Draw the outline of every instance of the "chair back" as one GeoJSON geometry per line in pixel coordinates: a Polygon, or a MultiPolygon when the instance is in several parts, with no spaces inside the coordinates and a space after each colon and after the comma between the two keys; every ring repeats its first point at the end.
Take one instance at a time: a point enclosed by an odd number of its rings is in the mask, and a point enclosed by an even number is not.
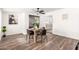
{"type": "Polygon", "coordinates": [[[27,33],[30,35],[34,35],[34,32],[32,30],[28,30],[27,28],[27,33]]]}
{"type": "Polygon", "coordinates": [[[43,29],[41,29],[41,35],[46,35],[46,31],[47,32],[45,28],[43,26],[43,29]]]}

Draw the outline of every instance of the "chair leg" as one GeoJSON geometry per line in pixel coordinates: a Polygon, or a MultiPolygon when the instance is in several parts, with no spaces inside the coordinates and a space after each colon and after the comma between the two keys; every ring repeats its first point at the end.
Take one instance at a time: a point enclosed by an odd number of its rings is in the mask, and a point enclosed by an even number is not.
{"type": "Polygon", "coordinates": [[[27,39],[27,43],[30,43],[30,36],[28,34],[26,38],[27,39]]]}
{"type": "Polygon", "coordinates": [[[41,44],[42,42],[43,36],[41,36],[41,44]]]}
{"type": "Polygon", "coordinates": [[[29,37],[29,44],[30,42],[30,35],[29,37]]]}
{"type": "Polygon", "coordinates": [[[25,39],[26,37],[26,41],[28,36],[29,35],[26,35],[25,39]]]}
{"type": "Polygon", "coordinates": [[[44,40],[48,41],[47,36],[48,35],[44,35],[44,40]]]}
{"type": "Polygon", "coordinates": [[[37,35],[36,37],[36,44],[37,42],[37,35]]]}
{"type": "Polygon", "coordinates": [[[46,34],[46,41],[48,41],[47,36],[46,34]]]}
{"type": "Polygon", "coordinates": [[[37,44],[37,40],[38,36],[36,36],[36,42],[37,44]]]}
{"type": "Polygon", "coordinates": [[[32,38],[33,40],[33,36],[32,34],[32,38]]]}

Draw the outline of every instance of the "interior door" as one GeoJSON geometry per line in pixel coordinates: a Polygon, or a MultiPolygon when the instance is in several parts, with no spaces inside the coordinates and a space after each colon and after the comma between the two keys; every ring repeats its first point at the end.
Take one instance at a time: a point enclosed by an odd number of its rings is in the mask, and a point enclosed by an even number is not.
{"type": "Polygon", "coordinates": [[[51,32],[52,34],[52,29],[53,25],[52,27],[53,23],[53,17],[51,16],[41,16],[40,19],[40,27],[46,27],[47,31],[47,32],[51,32]]]}
{"type": "Polygon", "coordinates": [[[48,16],[48,18],[49,22],[47,28],[48,26],[48,32],[52,33],[53,28],[52,30],[53,24],[53,17],[52,16],[48,16]]]}

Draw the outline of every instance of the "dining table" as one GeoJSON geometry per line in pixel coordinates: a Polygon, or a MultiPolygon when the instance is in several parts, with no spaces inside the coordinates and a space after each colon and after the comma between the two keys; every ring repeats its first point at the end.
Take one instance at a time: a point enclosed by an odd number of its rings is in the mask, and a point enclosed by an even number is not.
{"type": "MultiPolygon", "coordinates": [[[[42,29],[38,28],[30,28],[27,30],[30,30],[34,32],[34,36],[33,34],[34,39],[34,43],[36,43],[36,41],[37,31],[40,31],[42,29]]],[[[30,40],[28,37],[29,42],[30,40]]],[[[27,36],[29,37],[29,35],[27,36]]]]}

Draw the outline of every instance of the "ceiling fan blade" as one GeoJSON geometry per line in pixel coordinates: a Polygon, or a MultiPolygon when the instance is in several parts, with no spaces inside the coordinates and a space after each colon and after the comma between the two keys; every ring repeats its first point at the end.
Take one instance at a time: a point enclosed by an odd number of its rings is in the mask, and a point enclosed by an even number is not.
{"type": "Polygon", "coordinates": [[[40,10],[42,11],[38,11],[40,12],[38,13],[45,14],[44,10],[40,10]]]}
{"type": "Polygon", "coordinates": [[[40,8],[36,8],[36,12],[34,9],[32,10],[36,13],[42,14],[45,14],[44,10],[40,10],[40,8]]]}
{"type": "Polygon", "coordinates": [[[42,13],[40,12],[44,12],[44,10],[40,10],[39,12],[42,13]]]}
{"type": "Polygon", "coordinates": [[[41,12],[41,14],[46,14],[43,12],[41,12]]]}

